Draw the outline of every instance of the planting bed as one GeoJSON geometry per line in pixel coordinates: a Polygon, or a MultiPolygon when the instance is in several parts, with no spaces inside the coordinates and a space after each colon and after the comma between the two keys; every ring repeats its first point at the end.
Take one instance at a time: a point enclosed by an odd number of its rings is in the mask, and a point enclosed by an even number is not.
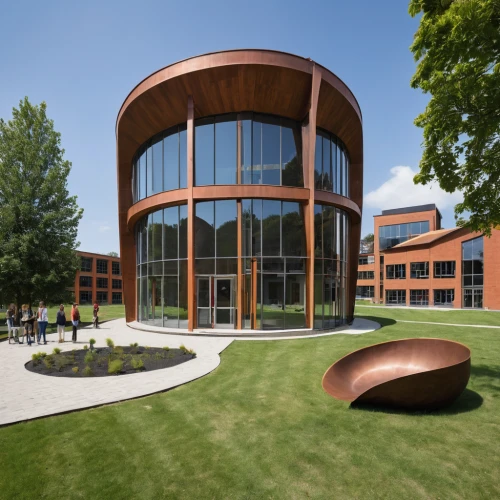
{"type": "Polygon", "coordinates": [[[39,353],[38,359],[33,359],[24,365],[27,370],[40,374],[58,377],[97,377],[121,375],[168,368],[188,361],[194,358],[196,354],[185,349],[149,348],[140,346],[132,347],[118,347],[96,348],[92,351],[83,349],[54,353],[39,353]]]}

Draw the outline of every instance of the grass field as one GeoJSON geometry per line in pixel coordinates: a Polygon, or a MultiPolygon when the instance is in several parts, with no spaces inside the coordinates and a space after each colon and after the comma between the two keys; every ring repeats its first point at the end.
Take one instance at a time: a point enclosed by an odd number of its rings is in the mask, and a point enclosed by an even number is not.
{"type": "Polygon", "coordinates": [[[384,328],[361,336],[338,335],[306,340],[233,342],[222,354],[222,364],[208,376],[168,392],[118,404],[0,428],[0,463],[5,464],[0,478],[1,498],[111,498],[115,499],[198,498],[264,498],[283,499],[321,498],[447,499],[500,498],[500,346],[498,330],[396,323],[397,309],[384,319],[385,308],[376,311],[384,328]],[[453,406],[438,413],[413,413],[354,409],[322,392],[321,376],[333,361],[353,350],[381,341],[418,336],[442,337],[466,343],[472,349],[472,371],[468,389],[453,406]],[[28,470],[33,480],[23,480],[28,470]]]}
{"type": "Polygon", "coordinates": [[[370,307],[357,307],[355,310],[355,315],[365,316],[368,315],[390,319],[396,319],[410,321],[417,321],[434,322],[452,324],[500,326],[500,312],[492,311],[474,310],[460,309],[449,311],[444,311],[437,309],[412,309],[388,307],[379,305],[370,305],[370,307]]]}

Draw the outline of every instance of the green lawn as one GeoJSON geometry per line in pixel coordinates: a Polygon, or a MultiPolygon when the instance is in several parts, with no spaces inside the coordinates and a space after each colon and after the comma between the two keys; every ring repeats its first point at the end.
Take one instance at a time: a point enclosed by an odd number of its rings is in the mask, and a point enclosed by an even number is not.
{"type": "Polygon", "coordinates": [[[449,311],[444,311],[436,309],[416,309],[396,308],[388,306],[374,305],[369,307],[357,307],[355,310],[355,315],[365,316],[369,315],[378,317],[411,321],[419,321],[456,324],[500,326],[500,312],[492,311],[472,310],[460,309],[449,311]]]}
{"type": "MultiPolygon", "coordinates": [[[[338,335],[313,339],[269,342],[234,342],[222,355],[222,364],[210,375],[165,393],[91,410],[0,428],[0,462],[4,465],[0,480],[0,498],[73,498],[154,499],[158,498],[237,499],[265,498],[282,499],[382,498],[386,499],[441,498],[500,498],[500,344],[497,330],[395,323],[391,318],[379,320],[385,325],[378,331],[360,336],[338,335]],[[443,337],[466,343],[472,349],[472,372],[468,390],[450,409],[429,414],[354,409],[322,392],[321,377],[330,364],[346,353],[377,342],[415,336],[443,337]]],[[[363,309],[372,317],[376,310],[363,309]]],[[[383,316],[385,307],[376,313],[383,316]]]]}

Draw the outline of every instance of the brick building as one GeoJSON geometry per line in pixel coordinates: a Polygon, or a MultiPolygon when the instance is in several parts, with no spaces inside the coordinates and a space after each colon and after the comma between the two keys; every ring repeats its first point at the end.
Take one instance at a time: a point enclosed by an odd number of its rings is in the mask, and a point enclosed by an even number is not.
{"type": "Polygon", "coordinates": [[[374,232],[375,238],[373,254],[359,254],[357,297],[370,298],[375,302],[390,305],[443,306],[459,308],[473,308],[500,309],[500,230],[494,230],[490,239],[463,228],[441,229],[441,213],[434,204],[383,211],[380,216],[375,216],[374,232]]]}
{"type": "Polygon", "coordinates": [[[77,253],[81,259],[80,269],[76,273],[74,289],[75,300],[80,304],[92,304],[96,299],[99,304],[122,304],[122,279],[120,258],[106,255],[78,251],[77,253]]]}

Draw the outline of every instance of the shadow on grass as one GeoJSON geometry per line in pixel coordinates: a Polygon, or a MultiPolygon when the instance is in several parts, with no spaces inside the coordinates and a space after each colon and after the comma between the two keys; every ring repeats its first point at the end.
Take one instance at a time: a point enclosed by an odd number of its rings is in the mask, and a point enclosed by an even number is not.
{"type": "Polygon", "coordinates": [[[481,395],[476,392],[466,388],[459,398],[449,406],[445,408],[433,410],[415,410],[415,411],[383,406],[374,405],[363,403],[351,403],[350,408],[351,410],[375,412],[380,412],[389,414],[410,415],[433,415],[437,416],[442,415],[451,415],[469,412],[477,409],[483,404],[483,399],[481,395]]]}
{"type": "Polygon", "coordinates": [[[396,324],[397,322],[396,320],[379,316],[359,315],[355,315],[356,318],[364,319],[372,321],[380,324],[382,328],[383,327],[386,326],[390,326],[396,324]]]}

